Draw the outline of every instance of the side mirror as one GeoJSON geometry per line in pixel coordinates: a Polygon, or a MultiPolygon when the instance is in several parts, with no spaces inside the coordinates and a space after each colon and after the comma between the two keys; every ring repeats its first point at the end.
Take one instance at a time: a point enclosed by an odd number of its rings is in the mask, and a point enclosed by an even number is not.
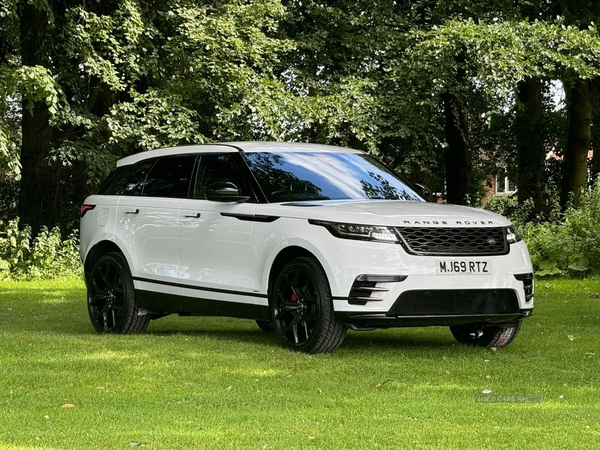
{"type": "Polygon", "coordinates": [[[427,201],[429,201],[429,198],[431,194],[431,190],[422,184],[417,183],[413,184],[413,185],[414,190],[422,197],[427,201]]]}
{"type": "Polygon", "coordinates": [[[215,182],[208,185],[206,193],[206,198],[211,201],[243,203],[251,199],[249,196],[241,196],[238,187],[234,183],[225,181],[218,181],[220,182],[215,182]]]}

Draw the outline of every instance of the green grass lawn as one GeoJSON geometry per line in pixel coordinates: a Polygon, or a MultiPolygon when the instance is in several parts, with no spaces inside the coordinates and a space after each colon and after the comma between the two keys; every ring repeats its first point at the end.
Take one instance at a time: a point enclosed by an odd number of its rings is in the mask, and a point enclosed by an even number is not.
{"type": "Polygon", "coordinates": [[[505,349],[473,349],[456,344],[447,328],[394,329],[371,332],[349,332],[344,344],[334,354],[309,356],[281,349],[274,336],[260,331],[253,321],[219,318],[190,318],[168,317],[152,322],[146,334],[127,336],[96,336],[87,317],[83,284],[76,280],[18,283],[0,282],[0,448],[95,449],[123,449],[135,447],[158,449],[232,448],[241,449],[342,448],[476,448],[597,449],[600,445],[600,300],[592,294],[600,292],[600,279],[566,281],[537,281],[535,315],[526,321],[516,341],[505,349]],[[478,403],[476,399],[486,389],[495,394],[542,395],[541,403],[478,403]]]}

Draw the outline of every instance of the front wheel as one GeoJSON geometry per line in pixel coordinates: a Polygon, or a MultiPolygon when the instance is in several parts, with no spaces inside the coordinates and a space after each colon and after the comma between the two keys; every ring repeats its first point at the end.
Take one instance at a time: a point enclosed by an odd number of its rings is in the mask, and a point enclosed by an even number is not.
{"type": "Polygon", "coordinates": [[[308,353],[333,352],[343,341],[347,331],[346,326],[335,317],[330,289],[326,275],[316,259],[311,257],[301,257],[293,260],[286,265],[277,277],[273,286],[270,302],[271,311],[276,335],[284,346],[293,350],[308,353]]]}
{"type": "Polygon", "coordinates": [[[480,347],[504,347],[510,344],[516,338],[521,326],[520,320],[516,325],[506,326],[507,325],[485,326],[451,326],[450,330],[457,341],[464,344],[480,347]]]}
{"type": "Polygon", "coordinates": [[[145,331],[150,321],[150,315],[141,315],[136,303],[134,286],[130,270],[126,260],[122,254],[114,252],[102,256],[94,265],[89,275],[87,284],[88,312],[94,329],[100,333],[130,334],[145,331]]]}
{"type": "Polygon", "coordinates": [[[261,330],[265,332],[273,332],[274,330],[274,326],[272,322],[270,321],[260,320],[256,320],[256,323],[261,330]]]}

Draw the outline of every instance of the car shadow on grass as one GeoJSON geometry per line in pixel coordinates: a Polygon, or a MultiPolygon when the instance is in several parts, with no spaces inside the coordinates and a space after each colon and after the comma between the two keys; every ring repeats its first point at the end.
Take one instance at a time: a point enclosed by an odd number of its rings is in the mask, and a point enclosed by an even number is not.
{"type": "MultiPolygon", "coordinates": [[[[440,327],[436,328],[413,328],[381,330],[365,332],[349,332],[339,349],[352,350],[379,351],[405,349],[447,349],[458,345],[447,328],[440,327]]],[[[176,326],[155,330],[151,330],[152,326],[143,334],[151,336],[183,336],[198,339],[206,339],[231,342],[232,344],[241,343],[249,343],[282,348],[274,332],[263,332],[251,324],[239,322],[239,327],[231,328],[238,324],[238,319],[219,319],[228,329],[220,328],[213,323],[203,329],[201,322],[197,324],[198,328],[190,329],[188,324],[180,329],[176,326]]]]}
{"type": "Polygon", "coordinates": [[[458,345],[448,330],[436,329],[404,328],[406,329],[391,329],[362,332],[349,332],[341,347],[347,349],[370,349],[383,350],[403,348],[408,349],[414,348],[423,349],[443,349],[452,347],[458,345]]]}

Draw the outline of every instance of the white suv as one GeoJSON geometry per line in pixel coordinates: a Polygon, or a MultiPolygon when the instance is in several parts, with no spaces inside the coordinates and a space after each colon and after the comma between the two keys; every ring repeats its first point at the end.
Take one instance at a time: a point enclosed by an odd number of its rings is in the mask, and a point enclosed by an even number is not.
{"type": "Polygon", "coordinates": [[[508,220],[501,216],[478,209],[425,202],[412,186],[362,151],[324,145],[259,142],[240,142],[160,149],[123,158],[95,195],[87,197],[81,211],[81,256],[84,264],[90,321],[100,333],[131,333],[144,331],[151,320],[173,313],[181,315],[217,315],[254,319],[263,330],[273,330],[285,347],[311,353],[334,351],[343,341],[347,328],[358,330],[411,326],[448,326],[458,342],[479,346],[506,346],[518,333],[522,319],[531,315],[533,307],[533,272],[526,245],[508,220]]]}

